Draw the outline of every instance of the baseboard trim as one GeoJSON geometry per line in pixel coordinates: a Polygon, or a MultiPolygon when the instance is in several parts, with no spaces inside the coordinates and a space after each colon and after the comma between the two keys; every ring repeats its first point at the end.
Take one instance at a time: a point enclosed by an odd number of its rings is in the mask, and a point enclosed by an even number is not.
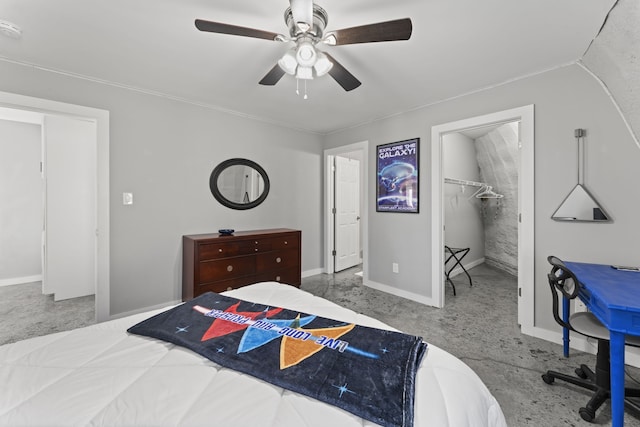
{"type": "Polygon", "coordinates": [[[324,273],[325,272],[323,268],[318,268],[310,270],[304,271],[303,271],[301,275],[302,278],[308,277],[324,273]]]}
{"type": "Polygon", "coordinates": [[[427,305],[432,306],[436,306],[435,302],[432,298],[421,295],[411,292],[392,287],[388,285],[383,284],[368,280],[362,282],[366,286],[380,291],[411,300],[427,305]]]}
{"type": "Polygon", "coordinates": [[[42,281],[42,275],[34,275],[32,276],[27,276],[14,278],[4,279],[0,280],[0,286],[8,286],[22,284],[35,282],[42,281]]]}
{"type": "MultiPolygon", "coordinates": [[[[176,305],[182,303],[182,300],[174,300],[176,301],[171,301],[152,306],[150,306],[122,313],[115,314],[110,316],[108,320],[113,320],[145,312],[162,308],[176,305]]],[[[316,275],[322,273],[322,269],[312,269],[314,270],[309,270],[302,273],[302,277],[306,277],[316,275]]]]}
{"type": "Polygon", "coordinates": [[[108,320],[113,320],[130,316],[142,313],[167,307],[168,308],[182,303],[182,300],[175,300],[159,304],[121,313],[118,313],[110,316],[108,320]]]}
{"type": "MultiPolygon", "coordinates": [[[[587,338],[577,333],[570,334],[570,349],[574,349],[592,354],[596,354],[597,350],[597,342],[595,339],[587,338]]],[[[528,335],[561,345],[562,345],[562,333],[548,330],[537,327],[533,327],[531,328],[523,328],[521,333],[528,335]]],[[[625,364],[638,368],[640,368],[640,352],[638,348],[626,347],[625,356],[625,364]]]]}
{"type": "MultiPolygon", "coordinates": [[[[462,264],[467,271],[474,267],[475,267],[486,262],[484,257],[479,259],[472,261],[468,263],[464,263],[462,264]]],[[[451,278],[463,273],[463,268],[459,266],[455,268],[449,273],[449,277],[451,278]]]]}

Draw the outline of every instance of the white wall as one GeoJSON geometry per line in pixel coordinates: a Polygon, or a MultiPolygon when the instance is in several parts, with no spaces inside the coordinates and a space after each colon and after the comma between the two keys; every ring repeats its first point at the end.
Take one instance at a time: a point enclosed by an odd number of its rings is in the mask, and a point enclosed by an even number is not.
{"type": "MultiPolygon", "coordinates": [[[[471,249],[464,259],[463,265],[476,264],[482,262],[485,256],[484,243],[484,227],[480,207],[480,200],[472,196],[480,188],[469,186],[462,187],[456,184],[445,183],[443,189],[443,203],[445,215],[444,224],[445,229],[444,236],[445,246],[471,249]]],[[[444,177],[478,182],[481,181],[475,144],[474,140],[460,133],[445,134],[442,140],[442,169],[444,177]]],[[[445,253],[445,259],[449,256],[445,253]]]]}
{"type": "Polygon", "coordinates": [[[41,126],[37,124],[4,120],[0,120],[0,284],[4,285],[21,283],[40,280],[42,272],[41,241],[43,218],[43,204],[42,181],[40,172],[41,150],[41,126]]]}
{"type": "MultiPolygon", "coordinates": [[[[430,166],[431,126],[531,104],[535,105],[535,326],[551,330],[559,329],[551,316],[549,291],[545,276],[548,271],[547,255],[554,254],[568,260],[589,262],[637,264],[640,250],[640,229],[637,225],[637,214],[640,209],[640,198],[635,197],[640,176],[640,152],[612,101],[597,80],[577,64],[551,71],[365,125],[333,133],[326,138],[326,149],[358,141],[369,140],[369,159],[374,165],[375,145],[417,137],[421,137],[420,166],[426,172],[430,166]],[[586,185],[614,220],[611,224],[571,224],[555,222],[549,217],[576,183],[577,170],[574,132],[575,128],[586,128],[586,185]]],[[[431,199],[428,173],[422,173],[420,181],[420,213],[416,215],[377,213],[373,205],[369,206],[368,250],[370,279],[397,289],[431,297],[431,199]],[[399,259],[406,267],[398,274],[391,274],[391,262],[399,259]]],[[[372,171],[368,179],[375,183],[372,171]]]]}
{"type": "Polygon", "coordinates": [[[110,114],[110,308],[113,315],[181,299],[181,235],[211,232],[224,227],[238,230],[283,227],[302,229],[302,271],[316,271],[322,267],[321,183],[322,171],[322,150],[321,137],[177,101],[0,61],[0,91],[8,92],[108,110],[110,114]],[[232,157],[243,157],[255,161],[265,169],[270,178],[271,190],[265,202],[257,208],[245,211],[235,211],[221,206],[210,193],[208,184],[211,171],[218,163],[232,157]],[[134,205],[122,206],[122,192],[133,192],[134,205]]]}

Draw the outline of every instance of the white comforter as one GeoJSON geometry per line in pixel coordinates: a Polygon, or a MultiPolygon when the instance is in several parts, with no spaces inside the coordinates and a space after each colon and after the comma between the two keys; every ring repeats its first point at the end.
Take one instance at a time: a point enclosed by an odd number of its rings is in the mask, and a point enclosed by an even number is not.
{"type": "MultiPolygon", "coordinates": [[[[233,371],[225,369],[190,351],[168,343],[126,333],[127,328],[163,310],[157,310],[84,328],[31,339],[0,347],[0,426],[258,426],[264,427],[347,426],[368,426],[372,424],[344,411],[233,371]]],[[[416,385],[415,426],[507,426],[499,405],[476,374],[464,362],[430,344],[418,373],[416,385]]],[[[225,293],[233,297],[296,310],[342,321],[380,328],[393,329],[377,320],[356,313],[293,287],[274,283],[260,283],[225,293]]]]}

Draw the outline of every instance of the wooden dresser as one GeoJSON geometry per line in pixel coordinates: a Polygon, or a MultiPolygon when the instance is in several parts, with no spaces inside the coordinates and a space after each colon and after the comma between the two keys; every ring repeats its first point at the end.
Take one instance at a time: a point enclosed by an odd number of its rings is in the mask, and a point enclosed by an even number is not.
{"type": "Polygon", "coordinates": [[[183,236],[183,265],[182,298],[185,302],[207,291],[220,292],[263,281],[276,281],[299,287],[301,282],[301,231],[288,229],[261,230],[236,232],[230,236],[224,236],[217,233],[211,234],[187,235],[183,236]]]}

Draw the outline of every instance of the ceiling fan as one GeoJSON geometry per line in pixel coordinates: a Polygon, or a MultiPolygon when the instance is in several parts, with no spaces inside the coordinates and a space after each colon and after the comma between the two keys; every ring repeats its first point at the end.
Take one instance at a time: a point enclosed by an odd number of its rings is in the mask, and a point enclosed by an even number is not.
{"type": "Polygon", "coordinates": [[[295,44],[259,82],[263,85],[275,85],[286,73],[294,76],[298,79],[308,80],[328,74],[348,92],[360,86],[361,82],[329,54],[318,49],[318,45],[336,46],[361,43],[407,40],[412,36],[412,21],[407,18],[324,32],[328,21],[328,15],[326,11],[311,0],[290,0],[290,6],[285,10],[284,18],[289,31],[289,36],[267,31],[222,23],[196,19],[195,26],[201,31],[271,40],[281,42],[291,42],[295,44]]]}

